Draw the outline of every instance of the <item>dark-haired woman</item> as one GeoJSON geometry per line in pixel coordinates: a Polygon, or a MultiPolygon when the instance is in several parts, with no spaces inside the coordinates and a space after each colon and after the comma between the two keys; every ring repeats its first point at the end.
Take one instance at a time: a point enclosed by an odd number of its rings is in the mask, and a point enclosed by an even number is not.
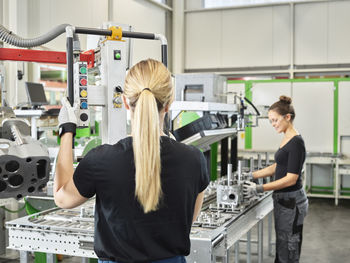
{"type": "Polygon", "coordinates": [[[303,222],[308,210],[308,200],[302,185],[302,181],[301,174],[306,154],[304,142],[301,136],[293,126],[293,121],[295,117],[294,107],[291,105],[291,97],[281,96],[280,100],[271,105],[269,109],[268,115],[270,122],[278,133],[285,133],[279,148],[275,154],[275,163],[265,168],[252,173],[252,177],[255,179],[267,177],[275,175],[275,181],[261,185],[248,181],[244,182],[243,192],[246,197],[250,197],[264,191],[269,191],[273,190],[275,229],[276,233],[276,254],[275,263],[294,263],[299,262],[302,240],[302,236],[303,222]]]}

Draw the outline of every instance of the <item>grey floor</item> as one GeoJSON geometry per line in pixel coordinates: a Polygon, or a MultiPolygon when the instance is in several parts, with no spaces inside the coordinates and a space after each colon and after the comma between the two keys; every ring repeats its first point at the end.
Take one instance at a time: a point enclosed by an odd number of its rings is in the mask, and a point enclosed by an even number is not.
{"type": "MultiPolygon", "coordinates": [[[[332,199],[320,199],[312,198],[310,202],[309,214],[306,218],[304,226],[304,233],[302,251],[300,263],[337,263],[350,262],[350,200],[340,200],[339,204],[336,208],[332,199]]],[[[264,254],[263,263],[273,263],[275,258],[268,255],[267,246],[267,219],[264,220],[264,254]]],[[[7,255],[7,258],[0,258],[0,263],[15,263],[20,262],[14,253],[7,255]]],[[[78,263],[82,262],[81,258],[73,257],[64,257],[62,262],[67,263],[78,263]]],[[[245,248],[245,244],[240,244],[240,263],[246,262],[245,248]]],[[[251,263],[258,263],[257,255],[251,255],[251,263]]],[[[252,239],[256,238],[257,231],[253,228],[252,233],[252,239]]],[[[234,262],[234,254],[231,250],[230,262],[234,262]]],[[[256,245],[252,244],[252,253],[257,251],[256,245]]]]}

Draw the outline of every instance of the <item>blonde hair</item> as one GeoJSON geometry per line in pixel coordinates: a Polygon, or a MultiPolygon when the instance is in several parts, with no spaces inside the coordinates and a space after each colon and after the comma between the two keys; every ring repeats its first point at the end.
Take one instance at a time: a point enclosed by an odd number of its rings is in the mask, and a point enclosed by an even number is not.
{"type": "Polygon", "coordinates": [[[172,103],[174,94],[170,73],[166,67],[160,62],[149,58],[138,63],[131,68],[126,76],[124,94],[129,101],[130,106],[133,111],[132,131],[134,158],[136,174],[135,175],[135,195],[142,206],[145,213],[157,210],[162,193],[160,175],[161,171],[160,148],[160,125],[159,112],[172,103]]]}

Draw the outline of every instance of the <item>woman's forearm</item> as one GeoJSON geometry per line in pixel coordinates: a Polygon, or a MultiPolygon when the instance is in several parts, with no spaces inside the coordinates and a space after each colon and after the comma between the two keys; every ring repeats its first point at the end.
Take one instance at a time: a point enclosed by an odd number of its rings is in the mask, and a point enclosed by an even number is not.
{"type": "Polygon", "coordinates": [[[253,178],[255,179],[267,177],[273,176],[275,172],[276,167],[276,163],[273,164],[267,167],[260,170],[255,171],[251,174],[253,174],[253,178]]]}
{"type": "Polygon", "coordinates": [[[74,170],[73,167],[73,153],[72,148],[73,134],[71,133],[65,133],[61,138],[60,150],[59,151],[56,164],[56,169],[54,179],[54,193],[55,193],[70,180],[73,175],[74,170]]]}

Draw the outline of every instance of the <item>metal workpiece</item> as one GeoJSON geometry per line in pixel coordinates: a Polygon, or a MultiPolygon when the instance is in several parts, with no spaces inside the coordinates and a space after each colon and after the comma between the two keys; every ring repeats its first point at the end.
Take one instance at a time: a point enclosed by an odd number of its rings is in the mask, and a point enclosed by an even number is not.
{"type": "Polygon", "coordinates": [[[237,172],[237,185],[240,185],[241,184],[242,172],[242,161],[240,160],[238,161],[237,172]]]}
{"type": "Polygon", "coordinates": [[[232,211],[233,211],[240,205],[243,200],[242,188],[241,185],[235,185],[231,186],[225,185],[218,185],[217,190],[217,208],[228,209],[232,211]]]}
{"type": "Polygon", "coordinates": [[[250,172],[254,172],[254,158],[252,157],[248,160],[251,160],[249,161],[250,165],[250,172]]]}
{"type": "Polygon", "coordinates": [[[232,180],[232,164],[228,164],[227,167],[227,185],[230,185],[232,180]]]}
{"type": "Polygon", "coordinates": [[[232,174],[232,166],[230,163],[228,166],[228,172],[227,177],[222,177],[216,181],[217,196],[216,200],[217,204],[216,204],[219,209],[226,209],[233,212],[236,210],[240,211],[244,209],[244,207],[255,201],[256,197],[253,197],[248,199],[244,199],[243,194],[243,182],[246,180],[250,180],[249,175],[242,172],[243,168],[242,167],[242,161],[238,161],[238,168],[236,172],[232,174]]]}
{"type": "Polygon", "coordinates": [[[10,198],[8,197],[20,198],[27,195],[44,195],[43,191],[49,179],[50,171],[50,160],[47,148],[40,142],[30,137],[30,128],[26,121],[14,118],[10,118],[2,120],[2,138],[0,140],[0,198],[10,198]]]}

